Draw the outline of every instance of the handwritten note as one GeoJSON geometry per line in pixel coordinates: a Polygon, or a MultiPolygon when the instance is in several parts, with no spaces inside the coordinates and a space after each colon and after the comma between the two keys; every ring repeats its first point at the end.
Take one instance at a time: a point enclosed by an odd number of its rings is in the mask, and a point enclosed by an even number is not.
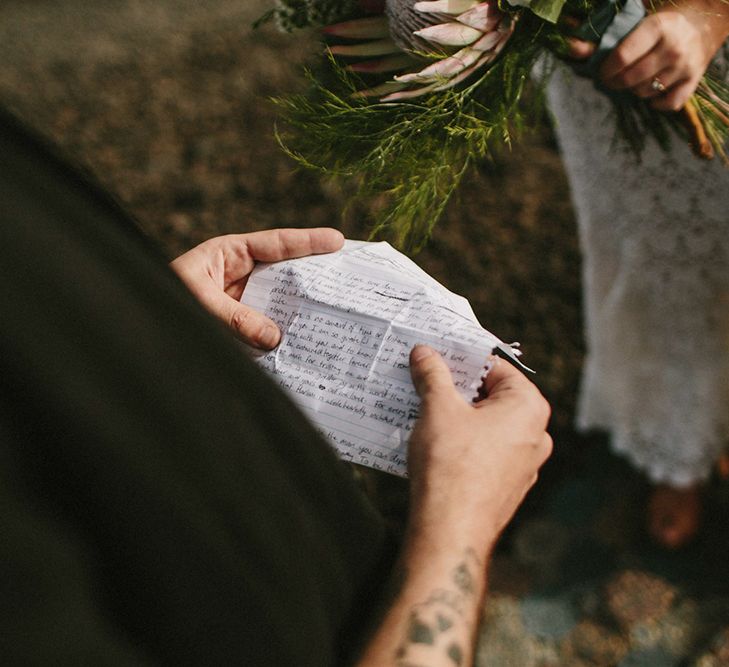
{"type": "Polygon", "coordinates": [[[388,244],[347,241],[340,252],[257,266],[253,272],[241,300],[276,321],[283,334],[280,345],[271,352],[257,354],[257,358],[336,448],[343,459],[403,476],[407,475],[407,443],[418,414],[419,400],[409,375],[409,352],[416,343],[425,343],[439,351],[446,361],[463,400],[472,401],[487,371],[487,359],[497,347],[513,358],[520,353],[481,327],[466,299],[452,293],[388,244]]]}

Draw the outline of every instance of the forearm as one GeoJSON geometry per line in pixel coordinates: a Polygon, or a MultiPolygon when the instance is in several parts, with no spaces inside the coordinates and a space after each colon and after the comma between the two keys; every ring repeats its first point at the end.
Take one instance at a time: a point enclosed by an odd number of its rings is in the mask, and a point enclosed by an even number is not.
{"type": "Polygon", "coordinates": [[[399,562],[399,583],[362,652],[356,667],[448,667],[472,665],[476,632],[486,588],[486,565],[497,538],[536,479],[538,469],[551,452],[552,442],[546,430],[550,409],[534,385],[510,365],[494,362],[484,382],[487,397],[475,404],[467,404],[457,392],[445,361],[431,348],[416,345],[410,356],[412,377],[421,400],[420,416],[408,444],[411,500],[409,522],[399,562]]]}
{"type": "Polygon", "coordinates": [[[394,596],[378,627],[364,651],[356,667],[436,667],[472,664],[476,631],[486,588],[486,566],[490,549],[483,549],[483,534],[476,539],[468,539],[468,533],[460,534],[434,525],[425,530],[411,531],[406,538],[395,576],[394,596]]]}
{"type": "Polygon", "coordinates": [[[678,11],[682,13],[699,29],[708,57],[713,56],[729,36],[729,2],[725,0],[665,0],[659,3],[653,3],[648,6],[658,12],[669,11],[678,11]]]}

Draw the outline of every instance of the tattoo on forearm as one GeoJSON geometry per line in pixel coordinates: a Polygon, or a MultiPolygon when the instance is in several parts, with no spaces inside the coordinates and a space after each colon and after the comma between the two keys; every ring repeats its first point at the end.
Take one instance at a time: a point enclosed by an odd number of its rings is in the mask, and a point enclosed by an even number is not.
{"type": "Polygon", "coordinates": [[[469,548],[461,561],[454,569],[451,577],[455,590],[437,589],[430,595],[426,601],[414,607],[411,611],[405,636],[399,646],[395,655],[398,667],[428,667],[436,656],[446,656],[454,667],[463,666],[466,650],[466,637],[470,637],[472,629],[466,615],[467,606],[476,594],[476,574],[482,565],[475,552],[469,548]]]}

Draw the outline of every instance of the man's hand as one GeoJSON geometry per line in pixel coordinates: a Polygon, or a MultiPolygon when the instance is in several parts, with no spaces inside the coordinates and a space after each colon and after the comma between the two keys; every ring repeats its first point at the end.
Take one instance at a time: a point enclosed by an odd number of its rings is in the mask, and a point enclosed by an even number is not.
{"type": "Polygon", "coordinates": [[[315,254],[334,252],[342,247],[344,238],[340,231],[330,228],[280,229],[217,237],[202,243],[171,262],[171,266],[192,292],[208,310],[231,327],[236,336],[245,342],[261,349],[273,349],[280,340],[280,332],[274,321],[238,302],[256,262],[272,262],[315,254]]]}
{"type": "MultiPolygon", "coordinates": [[[[723,0],[676,0],[664,2],[641,22],[605,59],[600,68],[601,81],[608,88],[616,90],[630,90],[640,97],[651,100],[651,104],[656,110],[675,111],[681,109],[695,90],[712,58],[729,34],[729,8],[723,0]]],[[[579,60],[590,56],[595,45],[573,39],[571,55],[579,60]]]]}
{"type": "Polygon", "coordinates": [[[472,665],[474,639],[486,586],[486,569],[489,555],[498,535],[538,476],[536,472],[551,452],[552,440],[545,431],[550,409],[534,385],[506,362],[499,362],[486,377],[487,398],[470,406],[456,391],[448,367],[436,351],[420,345],[411,352],[411,374],[422,401],[420,417],[410,440],[408,455],[412,501],[406,534],[394,580],[398,582],[397,595],[388,604],[377,629],[364,648],[357,667],[403,667],[408,664],[447,667],[472,665]]]}
{"type": "Polygon", "coordinates": [[[551,453],[552,441],[546,430],[550,412],[548,404],[533,384],[520,372],[504,361],[498,361],[486,378],[487,398],[470,406],[456,391],[449,369],[439,354],[426,346],[417,346],[411,354],[411,371],[416,388],[422,400],[421,414],[410,441],[408,456],[416,523],[426,525],[440,520],[472,535],[471,545],[484,556],[536,480],[538,470],[551,453]]]}

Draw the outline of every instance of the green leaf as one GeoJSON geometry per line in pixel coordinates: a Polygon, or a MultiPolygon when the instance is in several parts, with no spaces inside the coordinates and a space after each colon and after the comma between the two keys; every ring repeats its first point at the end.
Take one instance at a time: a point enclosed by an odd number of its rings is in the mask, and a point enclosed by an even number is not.
{"type": "Polygon", "coordinates": [[[528,6],[532,12],[541,18],[551,23],[556,23],[561,13],[566,0],[531,0],[528,6]]]}

